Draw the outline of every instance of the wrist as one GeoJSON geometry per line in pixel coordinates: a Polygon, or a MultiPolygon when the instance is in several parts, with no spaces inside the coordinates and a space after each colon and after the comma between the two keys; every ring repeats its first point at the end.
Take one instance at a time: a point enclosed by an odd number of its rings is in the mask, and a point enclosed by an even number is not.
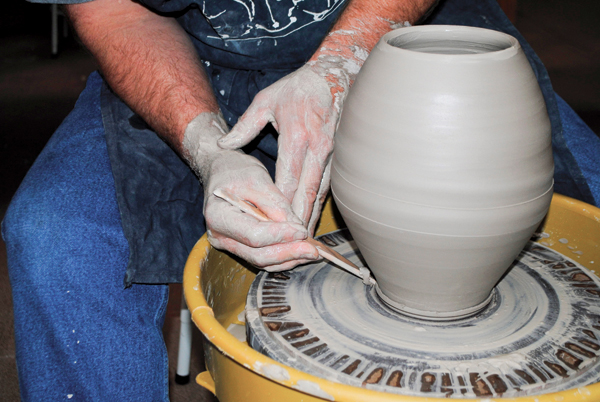
{"type": "Polygon", "coordinates": [[[181,146],[183,157],[203,183],[208,176],[211,164],[224,151],[216,144],[219,139],[227,134],[228,128],[221,113],[207,112],[203,112],[190,121],[185,129],[181,146]]]}
{"type": "Polygon", "coordinates": [[[330,86],[332,94],[336,100],[344,97],[347,90],[352,84],[370,52],[382,36],[391,30],[413,25],[431,10],[438,0],[405,0],[400,2],[396,0],[383,0],[376,2],[365,0],[356,0],[350,3],[330,33],[323,41],[320,47],[307,63],[316,68],[318,73],[326,78],[330,86]]]}
{"type": "Polygon", "coordinates": [[[320,49],[316,52],[307,64],[316,74],[324,78],[328,85],[334,102],[334,106],[339,112],[350,87],[353,85],[357,75],[365,61],[369,53],[370,48],[368,49],[353,41],[353,35],[349,32],[340,30],[331,33],[323,42],[320,49]]]}

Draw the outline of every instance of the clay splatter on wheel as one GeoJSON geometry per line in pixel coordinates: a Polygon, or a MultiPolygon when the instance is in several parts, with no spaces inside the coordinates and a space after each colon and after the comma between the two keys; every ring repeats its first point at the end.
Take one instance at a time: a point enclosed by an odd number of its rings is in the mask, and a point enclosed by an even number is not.
{"type": "MultiPolygon", "coordinates": [[[[329,380],[391,393],[443,397],[507,397],[548,393],[594,383],[600,378],[600,281],[585,268],[559,253],[536,243],[529,243],[509,272],[496,286],[489,304],[476,315],[456,321],[424,321],[399,314],[381,301],[373,286],[365,286],[362,281],[324,262],[307,265],[286,273],[260,273],[251,287],[247,302],[247,329],[251,346],[281,363],[329,380]]],[[[325,236],[320,239],[358,265],[364,264],[348,230],[342,230],[325,236]]]]}

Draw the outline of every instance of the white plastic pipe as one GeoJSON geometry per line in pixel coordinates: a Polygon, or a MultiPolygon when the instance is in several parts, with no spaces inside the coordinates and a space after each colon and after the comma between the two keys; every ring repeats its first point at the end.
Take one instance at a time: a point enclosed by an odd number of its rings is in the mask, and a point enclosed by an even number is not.
{"type": "Polygon", "coordinates": [[[178,355],[177,367],[175,381],[178,384],[185,384],[189,382],[191,357],[192,335],[191,314],[187,307],[184,296],[182,299],[180,315],[180,331],[178,355]]]}

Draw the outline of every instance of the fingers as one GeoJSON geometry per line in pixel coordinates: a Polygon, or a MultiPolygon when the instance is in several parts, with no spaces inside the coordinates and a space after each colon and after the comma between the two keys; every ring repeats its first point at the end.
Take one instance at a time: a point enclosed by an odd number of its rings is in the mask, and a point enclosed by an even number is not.
{"type": "Polygon", "coordinates": [[[284,196],[291,202],[297,190],[302,172],[307,150],[307,145],[303,137],[296,135],[280,135],[276,165],[275,184],[284,196]]]}
{"type": "Polygon", "coordinates": [[[294,213],[289,202],[281,192],[271,183],[270,188],[262,189],[261,190],[247,189],[240,193],[243,195],[243,199],[252,203],[269,218],[273,221],[278,222],[286,222],[295,223],[299,225],[303,224],[302,220],[294,213]]]}
{"type": "MultiPolygon", "coordinates": [[[[312,112],[304,119],[297,119],[300,121],[289,121],[294,125],[282,127],[282,143],[278,159],[275,183],[284,195],[291,202],[293,212],[301,219],[303,224],[307,226],[313,210],[313,206],[323,182],[324,174],[333,150],[333,125],[320,119],[317,113],[312,112]],[[298,130],[295,135],[290,130],[298,130]]],[[[328,184],[328,176],[324,183],[328,184]]]]}
{"type": "Polygon", "coordinates": [[[281,129],[279,139],[280,143],[276,171],[275,184],[292,204],[292,209],[306,226],[310,218],[315,200],[321,186],[324,171],[333,149],[334,124],[329,115],[329,111],[310,102],[300,104],[294,114],[285,116],[285,120],[278,117],[281,129]]]}
{"type": "Polygon", "coordinates": [[[226,149],[238,149],[248,144],[259,135],[261,131],[268,123],[273,121],[273,114],[270,108],[260,99],[264,98],[259,94],[229,133],[218,140],[219,147],[226,149]]]}
{"type": "Polygon", "coordinates": [[[257,248],[251,247],[226,237],[209,235],[209,242],[216,248],[226,250],[235,254],[252,264],[258,267],[265,268],[272,272],[283,270],[290,269],[299,264],[315,260],[319,258],[318,250],[307,242],[299,241],[288,243],[283,243],[257,248]]]}
{"type": "Polygon", "coordinates": [[[207,210],[211,218],[206,220],[210,229],[208,233],[209,240],[214,247],[226,250],[237,255],[254,265],[260,267],[264,267],[272,272],[289,269],[299,264],[315,260],[319,258],[318,250],[310,244],[302,241],[307,237],[308,233],[304,226],[291,222],[268,222],[260,221],[249,215],[242,212],[237,208],[222,200],[213,200],[207,210]]]}
{"type": "Polygon", "coordinates": [[[308,232],[298,217],[294,214],[290,203],[274,184],[265,169],[253,157],[232,151],[224,151],[219,159],[214,160],[208,182],[205,189],[205,215],[209,239],[214,246],[231,252],[258,266],[273,266],[273,269],[287,269],[303,261],[313,260],[318,257],[318,251],[311,245],[302,241],[307,238],[308,232]],[[238,203],[245,205],[246,201],[252,204],[262,213],[258,219],[250,213],[244,213],[238,203]],[[221,198],[214,194],[221,194],[221,198]]]}
{"type": "Polygon", "coordinates": [[[275,184],[287,199],[291,202],[298,189],[303,172],[305,169],[306,158],[314,147],[321,142],[323,133],[319,124],[314,121],[319,119],[316,113],[308,104],[301,103],[294,112],[279,119],[280,134],[276,167],[275,184]]]}
{"type": "Polygon", "coordinates": [[[279,272],[289,270],[299,265],[314,262],[316,261],[312,259],[305,259],[303,260],[295,260],[286,262],[286,263],[261,267],[260,268],[268,272],[279,272]]]}
{"type": "Polygon", "coordinates": [[[297,223],[291,222],[261,222],[249,215],[242,212],[237,208],[222,200],[210,200],[207,204],[205,217],[212,236],[216,238],[222,237],[230,239],[238,243],[242,243],[252,248],[257,248],[269,246],[277,244],[297,241],[306,239],[308,233],[305,227],[297,223]]]}
{"type": "MultiPolygon", "coordinates": [[[[325,158],[315,155],[309,151],[305,159],[303,168],[297,190],[294,195],[292,202],[292,209],[297,216],[299,216],[305,226],[307,225],[313,212],[313,207],[323,183],[323,179],[325,179],[325,173],[326,167],[330,158],[325,158]]],[[[328,178],[326,178],[327,183],[328,185],[328,178]]]]}
{"type": "Polygon", "coordinates": [[[231,204],[214,195],[221,192],[233,195],[236,199],[250,202],[271,220],[278,222],[290,222],[301,224],[303,223],[293,212],[290,201],[278,190],[266,169],[256,158],[236,151],[224,151],[224,156],[214,161],[210,172],[209,185],[206,190],[206,212],[209,218],[214,215],[211,208],[231,206],[231,204]]]}
{"type": "Polygon", "coordinates": [[[313,236],[315,231],[316,226],[321,214],[322,207],[330,187],[331,176],[332,156],[331,155],[325,168],[321,182],[320,188],[319,188],[315,202],[313,203],[313,207],[307,227],[309,236],[313,236]]]}

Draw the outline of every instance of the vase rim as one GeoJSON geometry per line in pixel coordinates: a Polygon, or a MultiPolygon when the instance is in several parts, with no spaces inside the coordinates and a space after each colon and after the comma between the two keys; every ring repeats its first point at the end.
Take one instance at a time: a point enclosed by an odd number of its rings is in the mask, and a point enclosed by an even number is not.
{"type": "Polygon", "coordinates": [[[435,60],[446,59],[470,61],[487,59],[492,60],[505,59],[513,56],[520,50],[521,46],[516,38],[505,33],[484,28],[454,25],[426,25],[400,28],[389,32],[380,39],[380,46],[384,47],[386,51],[396,52],[408,56],[435,60]]]}

